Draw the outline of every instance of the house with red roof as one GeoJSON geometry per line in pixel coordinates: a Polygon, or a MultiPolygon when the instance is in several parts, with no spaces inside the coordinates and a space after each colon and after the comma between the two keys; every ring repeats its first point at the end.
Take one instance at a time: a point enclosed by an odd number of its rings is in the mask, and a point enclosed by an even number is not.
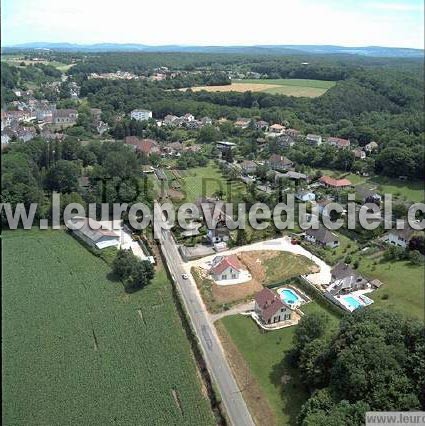
{"type": "Polygon", "coordinates": [[[275,292],[268,288],[264,288],[255,295],[255,312],[261,321],[265,324],[273,324],[282,321],[291,320],[293,312],[293,310],[281,300],[281,298],[275,292]]]}
{"type": "Polygon", "coordinates": [[[238,280],[243,272],[247,272],[239,260],[236,254],[227,256],[218,256],[213,259],[211,268],[209,272],[215,281],[232,280],[238,280]]]}
{"type": "Polygon", "coordinates": [[[134,136],[127,136],[124,141],[125,144],[130,145],[138,152],[141,152],[149,156],[150,155],[154,153],[159,153],[160,149],[157,142],[151,139],[139,139],[138,137],[134,136]]]}
{"type": "Polygon", "coordinates": [[[318,181],[327,187],[334,188],[344,188],[352,186],[352,184],[350,180],[344,178],[342,179],[335,179],[331,177],[327,176],[322,176],[318,181]]]}

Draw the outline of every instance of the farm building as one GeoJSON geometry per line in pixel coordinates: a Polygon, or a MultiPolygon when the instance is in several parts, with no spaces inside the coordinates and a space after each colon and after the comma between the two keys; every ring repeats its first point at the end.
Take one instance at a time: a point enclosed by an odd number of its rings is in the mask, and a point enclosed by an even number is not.
{"type": "Polygon", "coordinates": [[[69,229],[78,237],[91,246],[99,249],[103,249],[109,247],[117,247],[120,243],[120,236],[116,232],[106,229],[102,229],[100,223],[93,219],[82,217],[73,217],[67,224],[69,229]],[[76,227],[77,225],[79,229],[72,229],[72,227],[76,227]]]}

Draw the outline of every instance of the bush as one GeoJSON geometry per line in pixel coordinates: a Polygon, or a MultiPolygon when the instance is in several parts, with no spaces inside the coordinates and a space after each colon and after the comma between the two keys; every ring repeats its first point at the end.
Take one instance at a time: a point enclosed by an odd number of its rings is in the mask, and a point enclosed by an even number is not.
{"type": "Polygon", "coordinates": [[[126,292],[133,292],[149,284],[154,276],[154,270],[152,264],[148,261],[141,261],[129,250],[120,250],[112,263],[112,269],[114,274],[123,282],[126,292]]]}
{"type": "Polygon", "coordinates": [[[422,254],[417,250],[413,250],[409,251],[409,258],[410,262],[414,265],[421,265],[423,262],[424,258],[422,254]]]}

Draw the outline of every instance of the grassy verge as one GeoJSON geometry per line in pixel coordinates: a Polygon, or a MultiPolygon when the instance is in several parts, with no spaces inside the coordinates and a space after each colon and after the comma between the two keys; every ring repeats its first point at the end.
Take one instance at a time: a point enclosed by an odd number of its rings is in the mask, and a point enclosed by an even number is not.
{"type": "MultiPolygon", "coordinates": [[[[293,348],[292,340],[296,326],[270,332],[261,331],[251,318],[242,316],[231,316],[221,319],[217,324],[218,332],[224,342],[226,353],[253,416],[259,424],[276,425],[295,425],[297,416],[302,405],[308,397],[308,393],[301,383],[297,372],[289,363],[285,357],[293,348]],[[231,345],[225,342],[230,339],[231,345]]],[[[301,308],[305,313],[324,312],[330,317],[329,331],[333,330],[338,324],[337,317],[316,303],[312,302],[301,308]]]]}

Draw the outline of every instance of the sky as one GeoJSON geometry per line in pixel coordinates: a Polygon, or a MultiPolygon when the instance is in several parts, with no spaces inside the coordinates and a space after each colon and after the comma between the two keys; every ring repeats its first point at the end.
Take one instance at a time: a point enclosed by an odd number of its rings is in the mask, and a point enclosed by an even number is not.
{"type": "Polygon", "coordinates": [[[85,44],[106,42],[111,43],[136,43],[152,45],[174,44],[189,45],[328,44],[347,46],[382,46],[424,48],[424,0],[319,0],[208,0],[149,0],[123,0],[116,2],[105,0],[1,0],[1,33],[3,46],[29,42],[64,42],[85,44]]]}

